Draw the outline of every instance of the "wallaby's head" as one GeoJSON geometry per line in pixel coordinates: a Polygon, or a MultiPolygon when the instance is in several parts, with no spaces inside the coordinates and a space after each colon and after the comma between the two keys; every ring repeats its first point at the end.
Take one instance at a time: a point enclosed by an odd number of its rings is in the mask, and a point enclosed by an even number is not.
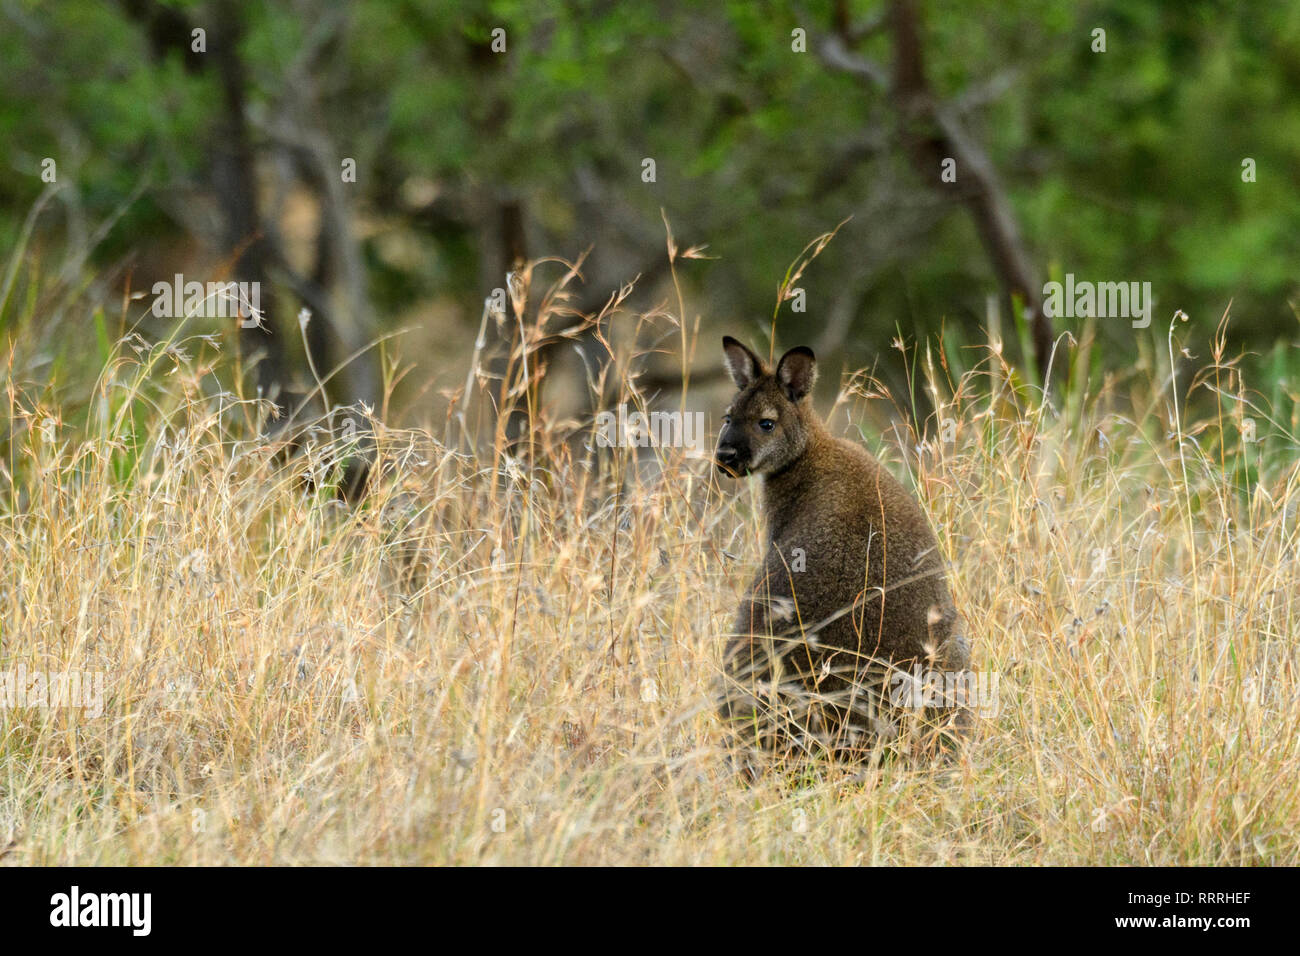
{"type": "Polygon", "coordinates": [[[816,378],[815,356],[811,349],[801,345],[783,354],[774,372],[768,370],[753,352],[734,338],[726,335],[723,339],[725,364],[739,391],[726,410],[715,455],[716,466],[722,473],[734,476],[778,473],[804,454],[810,433],[817,425],[809,396],[816,378]]]}

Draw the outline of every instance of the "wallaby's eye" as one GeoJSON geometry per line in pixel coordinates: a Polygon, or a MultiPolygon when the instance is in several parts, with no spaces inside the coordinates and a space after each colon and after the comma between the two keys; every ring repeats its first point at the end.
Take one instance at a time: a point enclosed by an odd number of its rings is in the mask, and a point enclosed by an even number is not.
{"type": "Polygon", "coordinates": [[[765,432],[769,432],[773,430],[776,424],[775,420],[769,419],[761,419],[758,423],[761,430],[765,432]]]}
{"type": "Polygon", "coordinates": [[[724,415],[722,418],[723,425],[728,425],[731,423],[731,419],[730,415],[724,415]]]}

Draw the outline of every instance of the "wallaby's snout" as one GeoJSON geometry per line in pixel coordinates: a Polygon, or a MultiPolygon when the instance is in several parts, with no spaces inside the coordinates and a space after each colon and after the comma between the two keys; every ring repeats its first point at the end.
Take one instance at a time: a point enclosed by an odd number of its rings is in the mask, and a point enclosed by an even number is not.
{"type": "Polygon", "coordinates": [[[719,435],[719,444],[715,453],[715,464],[720,472],[731,477],[740,477],[747,473],[744,467],[741,463],[744,453],[740,448],[727,442],[734,440],[727,435],[728,427],[724,426],[723,432],[719,435]]]}
{"type": "Polygon", "coordinates": [[[734,338],[726,335],[723,340],[726,367],[739,392],[725,412],[715,454],[715,464],[721,473],[734,477],[778,472],[802,455],[807,443],[810,409],[806,400],[816,379],[815,357],[811,349],[802,346],[789,350],[778,363],[775,372],[770,372],[753,352],[734,338]]]}

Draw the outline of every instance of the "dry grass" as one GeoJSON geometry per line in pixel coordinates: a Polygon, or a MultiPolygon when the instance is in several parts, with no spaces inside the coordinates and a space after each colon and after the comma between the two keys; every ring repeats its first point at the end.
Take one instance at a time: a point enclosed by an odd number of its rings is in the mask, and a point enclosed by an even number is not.
{"type": "MultiPolygon", "coordinates": [[[[103,712],[34,707],[0,710],[0,845],[6,863],[911,864],[1300,863],[1300,699],[1296,685],[1300,610],[1295,443],[1271,465],[1240,439],[1231,365],[1220,363],[1217,393],[1169,378],[1168,358],[1147,356],[1147,372],[1067,395],[1060,413],[1043,410],[995,353],[953,383],[939,360],[919,360],[939,408],[926,443],[868,443],[914,483],[938,531],[979,670],[998,676],[999,706],[955,760],[937,767],[895,758],[867,768],[811,763],[744,784],[729,770],[712,704],[723,635],[760,551],[752,489],[717,485],[706,462],[666,450],[655,468],[636,467],[628,449],[604,453],[595,466],[534,406],[533,452],[511,459],[501,434],[470,455],[455,429],[400,431],[372,422],[380,468],[369,499],[354,509],[340,505],[326,482],[306,491],[304,474],[329,466],[338,443],[310,448],[286,464],[275,443],[257,438],[258,404],[219,392],[202,342],[189,360],[170,342],[139,353],[121,345],[83,409],[65,409],[45,392],[9,383],[10,432],[0,513],[0,668],[104,673],[103,712]],[[1184,397],[1212,395],[1203,417],[1189,422],[1184,397]]],[[[862,423],[880,391],[861,375],[847,380],[836,413],[862,423]]],[[[519,331],[530,355],[559,318],[558,298],[519,331]]],[[[535,403],[538,366],[517,399],[535,403]]],[[[1087,343],[1070,353],[1086,373],[1087,343]]]]}

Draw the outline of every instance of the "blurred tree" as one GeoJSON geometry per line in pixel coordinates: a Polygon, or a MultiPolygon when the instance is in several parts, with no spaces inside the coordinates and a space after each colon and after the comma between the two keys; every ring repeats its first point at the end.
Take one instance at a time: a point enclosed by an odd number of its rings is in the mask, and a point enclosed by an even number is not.
{"type": "MultiPolygon", "coordinates": [[[[330,368],[425,303],[452,303],[469,350],[483,300],[522,256],[589,254],[580,309],[595,310],[615,285],[642,274],[641,304],[658,303],[666,270],[664,216],[682,246],[708,242],[712,256],[678,270],[707,322],[756,338],[769,335],[775,285],[806,241],[853,216],[803,278],[807,312],[780,305],[775,334],[863,365],[901,330],[917,337],[935,330],[981,342],[989,294],[1016,295],[1028,312],[1039,365],[1052,336],[1038,307],[1043,281],[1069,272],[1092,281],[1151,281],[1164,318],[1180,307],[1207,333],[1232,302],[1236,341],[1262,352],[1294,342],[1300,184],[1293,153],[1300,138],[1300,9],[1274,4],[1242,16],[1225,0],[1191,0],[1174,10],[1155,2],[1012,0],[975,8],[925,6],[918,0],[807,0],[806,6],[736,0],[719,4],[489,1],[464,7],[434,0],[231,4],[223,0],[77,0],[51,5],[11,0],[0,6],[0,133],[13,174],[0,179],[0,238],[14,248],[43,188],[42,161],[57,159],[60,187],[35,221],[28,256],[64,248],[68,276],[88,262],[100,279],[59,284],[16,270],[13,295],[36,294],[56,330],[73,296],[118,293],[133,268],[133,288],[168,266],[142,247],[209,250],[214,267],[263,277],[278,297],[271,323],[291,330],[294,300],[313,309],[307,348],[330,368]],[[309,257],[296,254],[289,219],[305,196],[316,224],[309,257]],[[943,182],[939,166],[955,158],[956,183],[943,182]],[[196,28],[209,31],[205,53],[191,48],[196,28]],[[338,175],[347,158],[356,162],[354,183],[338,175]]],[[[335,404],[377,395],[377,367],[361,360],[332,389],[335,404]]],[[[1137,331],[1123,318],[1097,326],[1119,364],[1136,353],[1137,331]]],[[[272,332],[273,346],[286,380],[304,371],[293,336],[272,332]]],[[[1057,332],[1080,331],[1081,320],[1059,319],[1057,332]]]]}

